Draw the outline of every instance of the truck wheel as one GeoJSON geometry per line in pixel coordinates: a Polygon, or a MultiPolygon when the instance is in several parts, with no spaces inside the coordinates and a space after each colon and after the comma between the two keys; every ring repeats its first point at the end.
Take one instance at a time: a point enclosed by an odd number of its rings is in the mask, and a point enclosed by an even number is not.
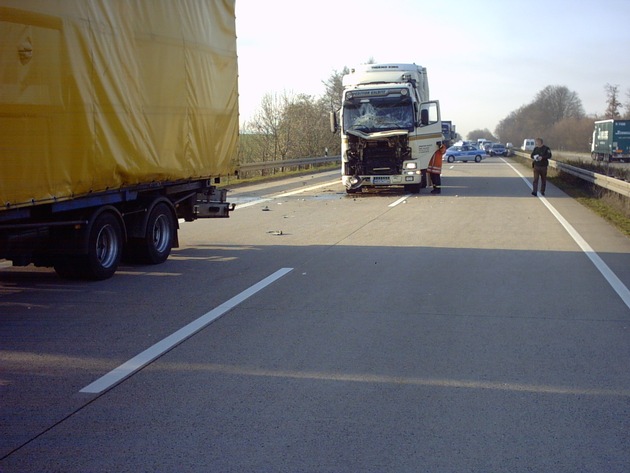
{"type": "Polygon", "coordinates": [[[91,227],[88,239],[88,251],[87,255],[76,258],[77,269],[76,267],[77,274],[89,279],[96,280],[102,280],[110,278],[116,272],[121,258],[123,246],[122,228],[119,220],[112,212],[104,212],[97,216],[91,227]]]}
{"type": "Polygon", "coordinates": [[[159,264],[165,261],[170,254],[172,248],[176,230],[174,217],[168,205],[164,203],[159,203],[152,209],[147,222],[146,233],[144,238],[136,242],[139,260],[147,264],[159,264]]]}

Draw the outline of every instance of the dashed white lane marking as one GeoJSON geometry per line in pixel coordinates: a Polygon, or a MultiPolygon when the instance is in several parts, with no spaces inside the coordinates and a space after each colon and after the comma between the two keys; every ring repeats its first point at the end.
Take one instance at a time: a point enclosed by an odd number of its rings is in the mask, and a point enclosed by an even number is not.
{"type": "Polygon", "coordinates": [[[294,268],[282,268],[274,273],[190,323],[137,355],[87,386],[80,390],[80,393],[99,394],[117,384],[156,359],[205,327],[245,300],[290,272],[294,268]]]}
{"type": "Polygon", "coordinates": [[[404,202],[413,195],[411,194],[407,194],[389,205],[388,207],[394,207],[404,202]]]}
{"type": "MultiPolygon", "coordinates": [[[[564,228],[595,266],[627,306],[630,310],[630,291],[618,277],[614,273],[593,249],[575,229],[551,204],[543,195],[538,197],[564,228]]],[[[523,179],[530,190],[533,190],[532,183],[518,170],[508,162],[502,159],[511,169],[523,179]]]]}

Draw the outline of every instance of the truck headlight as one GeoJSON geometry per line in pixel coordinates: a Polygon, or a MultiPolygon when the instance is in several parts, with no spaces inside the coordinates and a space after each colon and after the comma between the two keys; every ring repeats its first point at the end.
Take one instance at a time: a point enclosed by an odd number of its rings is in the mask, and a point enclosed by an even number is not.
{"type": "Polygon", "coordinates": [[[417,169],[417,163],[413,162],[407,162],[405,166],[406,169],[417,169]]]}

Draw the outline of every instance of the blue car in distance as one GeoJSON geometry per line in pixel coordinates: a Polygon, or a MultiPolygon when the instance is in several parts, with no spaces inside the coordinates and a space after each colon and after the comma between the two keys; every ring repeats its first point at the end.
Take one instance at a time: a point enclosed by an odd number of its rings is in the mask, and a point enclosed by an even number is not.
{"type": "Polygon", "coordinates": [[[444,158],[450,163],[457,161],[461,161],[465,162],[472,161],[479,162],[485,158],[485,151],[479,149],[472,145],[464,144],[462,145],[456,145],[452,146],[445,151],[444,158]]]}

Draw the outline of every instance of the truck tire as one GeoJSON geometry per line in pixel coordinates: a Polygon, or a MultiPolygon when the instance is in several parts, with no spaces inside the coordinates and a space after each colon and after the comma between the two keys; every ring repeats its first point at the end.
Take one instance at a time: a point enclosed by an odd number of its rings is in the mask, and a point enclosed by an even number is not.
{"type": "Polygon", "coordinates": [[[122,227],[119,219],[111,212],[107,211],[100,214],[96,217],[91,226],[88,237],[88,242],[87,255],[81,256],[76,259],[77,267],[77,273],[86,279],[99,280],[109,279],[116,272],[122,255],[123,245],[123,236],[122,227]]]}
{"type": "Polygon", "coordinates": [[[89,229],[87,255],[68,255],[57,258],[53,265],[56,272],[61,278],[70,279],[104,280],[110,278],[116,271],[122,256],[123,244],[123,228],[118,216],[108,210],[97,215],[89,229]]]}
{"type": "Polygon", "coordinates": [[[147,264],[159,264],[164,262],[169,256],[171,252],[175,238],[176,229],[174,215],[167,203],[161,202],[154,206],[149,215],[146,227],[146,232],[144,238],[136,240],[132,243],[135,255],[139,262],[147,264]]]}

